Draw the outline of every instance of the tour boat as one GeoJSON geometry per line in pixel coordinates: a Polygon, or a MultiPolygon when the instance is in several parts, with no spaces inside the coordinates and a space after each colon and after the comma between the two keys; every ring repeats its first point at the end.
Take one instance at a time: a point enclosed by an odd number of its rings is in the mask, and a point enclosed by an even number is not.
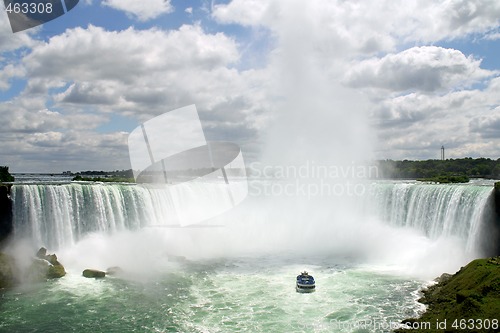
{"type": "Polygon", "coordinates": [[[311,292],[315,291],[315,281],[313,276],[309,275],[307,271],[305,271],[301,273],[301,274],[297,276],[296,283],[296,291],[299,292],[311,292]]]}

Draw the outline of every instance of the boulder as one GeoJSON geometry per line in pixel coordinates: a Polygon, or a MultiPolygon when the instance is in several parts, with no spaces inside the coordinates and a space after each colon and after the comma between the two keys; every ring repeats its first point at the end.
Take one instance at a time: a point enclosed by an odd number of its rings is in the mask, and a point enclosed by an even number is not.
{"type": "Polygon", "coordinates": [[[84,277],[89,278],[103,278],[106,276],[106,272],[94,269],[85,269],[82,274],[84,277]]]}
{"type": "Polygon", "coordinates": [[[32,262],[25,273],[25,277],[27,281],[32,282],[39,282],[46,281],[48,272],[51,265],[49,262],[44,259],[34,258],[32,262]]]}
{"type": "Polygon", "coordinates": [[[50,279],[60,278],[66,275],[64,267],[60,264],[56,265],[51,264],[50,262],[44,259],[35,258],[32,263],[28,269],[27,274],[27,280],[34,282],[39,282],[44,281],[50,279]]]}
{"type": "Polygon", "coordinates": [[[34,258],[32,263],[28,269],[27,274],[28,280],[33,282],[42,281],[49,279],[59,278],[64,277],[66,273],[64,268],[62,264],[57,260],[57,256],[55,254],[51,254],[47,255],[47,249],[43,247],[38,250],[36,254],[36,258],[34,258]]]}
{"type": "Polygon", "coordinates": [[[63,266],[59,264],[60,265],[50,265],[46,276],[49,279],[60,278],[66,275],[66,274],[65,270],[63,266]]]}
{"type": "Polygon", "coordinates": [[[47,249],[43,247],[42,247],[37,251],[36,256],[36,257],[41,259],[45,259],[45,258],[47,255],[47,249]]]}

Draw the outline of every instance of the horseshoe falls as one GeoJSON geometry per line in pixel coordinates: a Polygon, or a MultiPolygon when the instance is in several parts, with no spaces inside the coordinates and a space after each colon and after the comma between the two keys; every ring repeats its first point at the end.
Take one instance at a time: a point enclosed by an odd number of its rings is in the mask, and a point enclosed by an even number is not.
{"type": "MultiPolygon", "coordinates": [[[[73,184],[59,185],[15,185],[12,190],[12,198],[14,202],[14,218],[15,232],[20,235],[31,237],[35,243],[55,249],[74,244],[90,233],[111,233],[123,230],[137,230],[143,227],[178,225],[178,215],[187,207],[181,207],[180,202],[186,201],[192,192],[202,192],[206,198],[221,197],[228,201],[228,196],[223,187],[212,184],[195,183],[181,187],[174,186],[167,189],[159,189],[133,185],[107,184],[73,184]]],[[[487,235],[494,208],[493,191],[491,186],[472,185],[443,185],[389,182],[379,182],[371,185],[364,197],[359,199],[365,207],[364,213],[366,218],[376,218],[383,223],[398,228],[410,228],[421,232],[430,239],[449,236],[461,239],[467,252],[480,251],[485,245],[481,239],[487,235]]],[[[201,203],[193,208],[200,210],[205,209],[201,203]]]]}
{"type": "Polygon", "coordinates": [[[264,197],[250,196],[236,208],[212,219],[199,225],[179,227],[179,215],[185,213],[179,203],[189,197],[191,191],[202,192],[208,201],[190,210],[199,214],[213,204],[208,198],[225,195],[225,189],[202,184],[167,191],[133,185],[109,184],[13,185],[11,195],[13,200],[15,251],[33,253],[41,246],[46,246],[64,264],[68,274],[61,279],[33,286],[23,286],[4,293],[1,331],[29,332],[35,327],[42,332],[81,331],[144,332],[388,332],[397,327],[402,319],[416,316],[424,309],[416,300],[420,297],[417,291],[443,272],[453,273],[471,259],[496,251],[497,237],[495,224],[493,187],[477,185],[442,185],[380,181],[367,185],[363,196],[353,198],[352,206],[334,195],[311,203],[302,198],[264,197]],[[309,294],[295,293],[295,276],[304,269],[316,277],[316,292],[309,294]],[[81,271],[87,268],[104,269],[119,265],[125,273],[122,277],[109,276],[103,279],[85,279],[81,271]]]}

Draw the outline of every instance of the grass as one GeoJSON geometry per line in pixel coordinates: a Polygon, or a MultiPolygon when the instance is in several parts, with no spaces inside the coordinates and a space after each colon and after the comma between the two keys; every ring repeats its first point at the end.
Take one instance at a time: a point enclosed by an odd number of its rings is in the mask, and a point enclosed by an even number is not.
{"type": "Polygon", "coordinates": [[[443,332],[443,329],[437,329],[436,323],[443,323],[446,319],[446,331],[481,332],[499,332],[500,308],[500,257],[485,259],[477,259],[471,262],[449,278],[423,291],[424,296],[419,301],[429,306],[426,311],[420,318],[412,318],[405,320],[410,325],[424,327],[426,322],[431,325],[425,329],[397,330],[395,332],[443,332]],[[491,324],[490,329],[479,328],[480,323],[491,323],[496,320],[496,329],[491,324]]]}

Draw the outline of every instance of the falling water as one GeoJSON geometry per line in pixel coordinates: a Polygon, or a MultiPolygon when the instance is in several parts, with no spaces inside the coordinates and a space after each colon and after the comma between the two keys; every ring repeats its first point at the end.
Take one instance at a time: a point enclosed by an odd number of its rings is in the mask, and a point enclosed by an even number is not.
{"type": "Polygon", "coordinates": [[[384,222],[394,226],[413,228],[423,232],[429,239],[437,239],[441,237],[458,237],[465,242],[466,252],[474,252],[480,250],[483,228],[487,228],[486,223],[492,212],[493,190],[491,186],[469,185],[451,185],[404,183],[378,183],[373,186],[371,192],[374,202],[369,209],[384,222]]]}
{"type": "Polygon", "coordinates": [[[16,235],[31,237],[35,244],[44,245],[54,249],[72,245],[91,233],[111,233],[122,230],[135,230],[147,226],[179,226],[182,219],[187,219],[186,214],[197,216],[200,211],[207,211],[207,207],[219,204],[227,204],[231,199],[224,184],[215,183],[194,183],[187,185],[163,188],[118,184],[79,184],[75,183],[62,185],[17,185],[12,187],[12,196],[14,203],[14,227],[16,235]],[[202,193],[195,198],[203,198],[202,202],[197,201],[195,209],[188,206],[193,203],[189,200],[193,191],[197,193],[202,193]]]}
{"type": "MultiPolygon", "coordinates": [[[[54,249],[72,245],[91,233],[111,233],[122,230],[137,230],[146,226],[178,225],[180,215],[190,211],[194,214],[206,210],[206,206],[214,205],[216,201],[209,201],[215,197],[230,200],[223,187],[208,183],[196,183],[181,187],[174,186],[166,189],[150,188],[141,186],[116,184],[98,184],[94,185],[73,183],[62,185],[15,185],[12,190],[12,196],[14,203],[14,221],[15,233],[22,236],[30,236],[36,244],[43,244],[54,249]],[[208,201],[187,209],[181,205],[188,200],[192,191],[202,194],[208,201]]],[[[367,208],[365,214],[366,218],[375,216],[383,223],[389,226],[411,228],[419,231],[432,240],[441,237],[456,237],[463,240],[466,252],[475,252],[481,243],[485,221],[491,212],[493,190],[490,186],[468,185],[441,185],[406,183],[377,183],[371,186],[370,196],[358,200],[364,200],[367,208]]]]}

